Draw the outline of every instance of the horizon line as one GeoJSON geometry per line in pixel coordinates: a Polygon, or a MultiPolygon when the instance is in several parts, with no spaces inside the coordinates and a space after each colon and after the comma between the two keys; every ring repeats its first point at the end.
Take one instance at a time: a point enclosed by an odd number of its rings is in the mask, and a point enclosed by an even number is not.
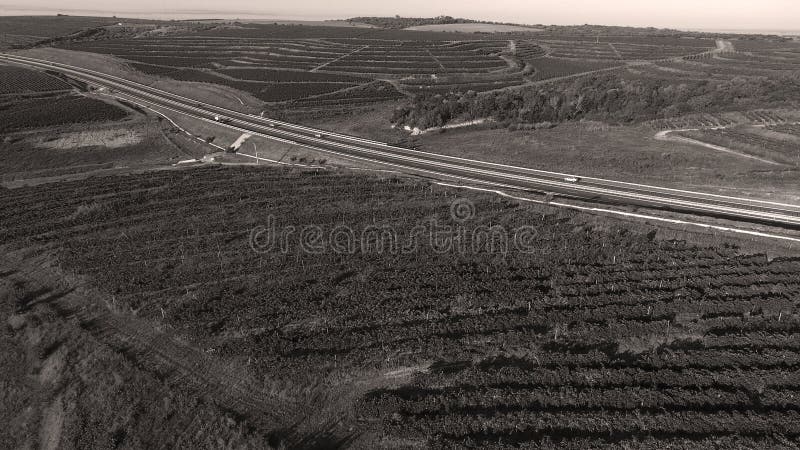
{"type": "MultiPolygon", "coordinates": [[[[185,21],[194,20],[263,20],[302,22],[348,21],[351,17],[340,17],[316,16],[305,14],[297,15],[275,14],[264,11],[225,11],[205,9],[187,10],[189,9],[163,10],[152,12],[137,10],[126,10],[114,11],[97,9],[51,8],[22,7],[13,6],[0,6],[0,17],[20,17],[70,15],[69,13],[91,13],[90,15],[80,14],[74,16],[156,20],[181,20],[185,21]],[[204,17],[183,18],[167,17],[171,15],[208,16],[204,17]],[[230,14],[241,14],[248,17],[230,16],[230,14]],[[149,17],[136,17],[139,13],[149,17]],[[25,14],[15,14],[15,12],[25,12],[25,14]],[[133,16],[120,17],[129,14],[133,16]],[[161,19],[156,18],[162,15],[161,19]]],[[[690,32],[709,32],[739,34],[782,35],[800,35],[800,27],[793,29],[783,29],[779,27],[772,29],[768,27],[729,28],[709,26],[685,26],[625,25],[594,23],[546,24],[520,23],[515,24],[529,26],[593,26],[635,28],[649,28],[690,32]]],[[[502,22],[494,20],[457,17],[468,20],[492,22],[502,22]]],[[[395,16],[376,16],[363,16],[364,17],[393,17],[395,16]]],[[[400,16],[407,19],[412,17],[400,16]]]]}

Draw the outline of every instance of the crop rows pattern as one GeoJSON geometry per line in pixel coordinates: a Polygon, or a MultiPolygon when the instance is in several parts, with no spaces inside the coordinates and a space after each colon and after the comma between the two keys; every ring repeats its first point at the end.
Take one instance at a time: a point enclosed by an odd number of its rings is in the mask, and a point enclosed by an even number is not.
{"type": "Polygon", "coordinates": [[[702,53],[712,49],[713,44],[709,47],[701,47],[689,45],[685,43],[668,45],[664,44],[620,42],[603,41],[591,42],[583,41],[541,40],[541,44],[550,50],[549,54],[554,57],[578,59],[605,60],[655,60],[686,56],[702,53]]]}
{"type": "Polygon", "coordinates": [[[589,61],[553,58],[541,58],[530,61],[531,66],[536,70],[530,78],[539,81],[559,79],[586,73],[592,73],[597,71],[610,69],[622,65],[618,62],[608,61],[589,61]]]}
{"type": "Polygon", "coordinates": [[[15,99],[5,104],[0,100],[0,133],[4,133],[23,130],[69,124],[112,121],[124,119],[128,115],[126,111],[120,108],[99,100],[75,95],[65,95],[65,96],[24,99],[15,99]]]}
{"type": "MultiPolygon", "coordinates": [[[[68,46],[74,49],[114,55],[129,60],[133,67],[146,73],[186,81],[212,82],[243,90],[267,102],[310,99],[337,91],[343,91],[340,100],[347,102],[348,98],[358,99],[356,103],[367,98],[377,101],[385,99],[379,96],[354,97],[346,92],[357,86],[378,79],[401,78],[423,74],[473,74],[478,75],[507,70],[509,65],[497,55],[509,44],[505,41],[447,42],[401,41],[366,39],[280,39],[260,38],[238,39],[215,37],[186,36],[82,43],[68,46]]],[[[481,80],[475,89],[481,89],[486,80],[481,80]]]]}
{"type": "Polygon", "coordinates": [[[425,93],[480,92],[519,86],[531,81],[557,80],[564,77],[591,73],[621,64],[627,59],[657,59],[699,53],[714,45],[713,41],[655,37],[649,39],[622,37],[594,42],[582,39],[544,37],[541,41],[529,38],[504,40],[459,33],[431,33],[384,30],[338,29],[330,27],[290,27],[276,26],[255,26],[251,29],[208,30],[186,35],[124,39],[65,44],[68,48],[112,55],[131,61],[133,67],[146,73],[187,81],[212,82],[243,90],[267,102],[299,101],[334,106],[333,98],[339,98],[341,105],[386,100],[378,96],[353,96],[348,93],[357,85],[375,80],[397,80],[403,92],[410,94],[425,93]]]}
{"type": "Polygon", "coordinates": [[[684,61],[658,62],[658,65],[692,73],[697,77],[712,77],[722,79],[730,79],[737,76],[750,77],[766,77],[775,78],[783,74],[792,74],[791,67],[783,64],[770,64],[744,59],[730,59],[726,57],[712,57],[708,53],[694,58],[684,58],[684,61]]]}
{"type": "Polygon", "coordinates": [[[715,114],[703,113],[705,114],[687,115],[675,118],[660,119],[647,123],[655,130],[669,130],[695,128],[707,128],[729,126],[735,123],[732,120],[720,114],[715,114]]]}
{"type": "Polygon", "coordinates": [[[72,87],[64,81],[42,72],[18,67],[0,65],[0,95],[11,94],[21,94],[32,93],[53,92],[70,90],[72,87]]]}
{"type": "Polygon", "coordinates": [[[706,247],[658,239],[644,228],[590,225],[572,213],[543,207],[524,207],[483,193],[470,196],[478,212],[473,225],[535,226],[535,253],[437,253],[424,245],[408,256],[367,252],[308,254],[289,244],[286,251],[253,252],[248,244],[249,230],[274,216],[278,227],[315,224],[327,231],[344,224],[358,230],[371,225],[389,225],[404,232],[432,218],[446,222],[455,193],[411,180],[355,175],[343,172],[204,167],[0,191],[0,237],[6,245],[34,247],[57,254],[62,268],[84,275],[109,296],[109,303],[172,327],[205,351],[245,361],[253,372],[305,381],[332,374],[418,372],[400,387],[375,389],[357,400],[354,427],[383,437],[447,448],[525,446],[662,448],[706,445],[758,447],[791,445],[800,435],[800,314],[800,260],[739,254],[730,246],[706,247]]]}

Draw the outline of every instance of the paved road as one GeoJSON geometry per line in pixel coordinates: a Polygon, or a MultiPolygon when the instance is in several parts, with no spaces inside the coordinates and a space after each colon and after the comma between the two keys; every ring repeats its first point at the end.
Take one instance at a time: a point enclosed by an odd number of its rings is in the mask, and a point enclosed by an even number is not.
{"type": "Polygon", "coordinates": [[[110,88],[137,102],[166,109],[200,118],[213,120],[216,115],[226,119],[226,125],[241,131],[354,159],[385,165],[399,171],[436,177],[446,177],[501,188],[553,193],[563,196],[604,203],[631,205],[762,223],[800,229],[800,205],[771,202],[644,185],[519,167],[436,154],[397,147],[375,141],[288,123],[222,108],[103,73],[73,66],[8,54],[0,54],[0,59],[37,68],[57,70],[68,75],[110,88]]]}

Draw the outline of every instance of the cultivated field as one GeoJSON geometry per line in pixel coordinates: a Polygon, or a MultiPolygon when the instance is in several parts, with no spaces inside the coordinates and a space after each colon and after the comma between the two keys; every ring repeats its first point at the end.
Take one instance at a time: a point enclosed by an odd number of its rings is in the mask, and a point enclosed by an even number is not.
{"type": "Polygon", "coordinates": [[[2,30],[2,34],[19,35],[24,35],[45,38],[51,38],[69,35],[76,32],[87,29],[113,25],[123,19],[119,19],[96,17],[66,16],[49,16],[45,17],[39,16],[10,16],[0,18],[0,27],[2,30]]]}
{"type": "Polygon", "coordinates": [[[54,75],[50,75],[43,72],[34,71],[17,67],[0,65],[0,96],[6,96],[12,94],[22,94],[66,91],[73,88],[70,84],[54,75]]]}
{"type": "Polygon", "coordinates": [[[488,77],[477,81],[493,81],[489,73],[507,71],[509,65],[497,55],[507,46],[508,42],[452,43],[448,42],[392,41],[359,38],[297,39],[244,39],[233,41],[229,38],[223,37],[173,37],[127,41],[108,41],[75,45],[72,49],[110,54],[136,62],[133,67],[143,72],[186,81],[197,81],[224,84],[250,93],[267,102],[275,102],[313,98],[337,91],[342,94],[343,102],[376,101],[398,99],[404,97],[392,86],[348,99],[344,93],[353,89],[366,87],[375,80],[391,80],[397,83],[405,79],[440,74],[484,74],[488,77]]]}
{"type": "Polygon", "coordinates": [[[72,80],[54,72],[49,73],[22,68],[0,65],[0,103],[3,107],[0,111],[0,134],[66,124],[85,123],[119,120],[127,116],[127,112],[105,102],[83,96],[73,92],[74,86],[86,89],[86,84],[72,80]]]}
{"type": "MultiPolygon", "coordinates": [[[[206,404],[224,406],[229,412],[225,428],[250,430],[244,436],[264,436],[287,422],[307,434],[322,424],[334,439],[348,437],[362,448],[410,444],[442,447],[539,445],[636,447],[709,445],[769,447],[798,438],[796,386],[799,260],[740,255],[724,237],[694,237],[709,243],[698,245],[668,238],[646,226],[610,221],[543,206],[525,206],[490,195],[462,193],[409,180],[324,171],[210,167],[113,177],[0,191],[4,253],[20,249],[45,272],[58,266],[63,280],[76,279],[94,295],[39,300],[45,290],[16,299],[14,316],[30,323],[49,310],[73,318],[87,336],[106,342],[146,375],[158,377],[175,393],[196,391],[206,404]],[[344,223],[359,233],[373,225],[393,227],[404,244],[414,227],[432,219],[455,226],[449,207],[462,195],[473,201],[476,215],[460,225],[467,228],[494,225],[510,230],[529,225],[526,252],[512,248],[461,252],[423,243],[412,253],[377,253],[377,247],[360,247],[352,253],[303,251],[297,234],[282,246],[254,251],[251,230],[274,218],[276,227],[319,225],[324,235],[344,223]],[[237,368],[235,378],[217,377],[218,369],[194,372],[207,366],[237,368]],[[248,386],[246,401],[232,384],[248,386]],[[100,308],[80,304],[97,297],[100,308]],[[268,411],[283,411],[280,419],[268,411]]],[[[123,443],[147,438],[131,415],[112,428],[87,425],[95,437],[116,432],[123,443]]],[[[99,413],[64,404],[63,442],[78,442],[77,423],[99,413]]],[[[292,442],[292,433],[276,430],[269,443],[292,442]]],[[[183,434],[178,439],[197,444],[206,434],[183,434]]]]}
{"type": "Polygon", "coordinates": [[[326,108],[338,101],[338,106],[357,105],[397,99],[421,93],[476,92],[491,91],[622,67],[629,61],[663,59],[701,54],[715,48],[715,42],[710,39],[687,39],[675,37],[637,37],[603,38],[603,42],[560,35],[531,33],[531,29],[507,29],[491,36],[472,33],[367,29],[339,27],[248,24],[241,27],[221,27],[201,31],[131,39],[116,39],[65,44],[65,48],[113,55],[128,60],[135,69],[147,73],[182,80],[223,84],[245,91],[266,102],[292,102],[286,106],[326,108]],[[348,95],[351,90],[369,88],[374,80],[389,81],[391,85],[378,90],[369,89],[348,95]]]}
{"type": "Polygon", "coordinates": [[[123,119],[128,113],[105,102],[76,95],[64,95],[54,100],[52,97],[38,98],[21,101],[15,101],[0,111],[0,133],[27,130],[59,125],[111,121],[123,119]]]}
{"type": "Polygon", "coordinates": [[[0,17],[0,49],[21,47],[57,37],[69,35],[90,29],[112,25],[118,22],[118,19],[90,17],[47,17],[31,16],[25,17],[14,16],[10,17],[0,17]]]}
{"type": "MultiPolygon", "coordinates": [[[[794,72],[800,46],[793,42],[757,40],[731,40],[731,45],[718,43],[714,38],[668,34],[639,35],[623,29],[618,34],[569,32],[555,27],[533,33],[530,28],[508,29],[489,35],[480,33],[396,30],[368,28],[249,23],[232,26],[221,23],[199,25],[183,24],[161,33],[141,32],[132,37],[67,40],[58,44],[64,48],[111,55],[127,60],[132,68],[148,74],[180,80],[224,85],[250,94],[274,107],[296,111],[331,110],[400,100],[420,95],[511,90],[614,70],[625,76],[678,80],[720,80],[735,77],[775,76],[794,72]]],[[[485,27],[491,24],[452,24],[453,27],[485,27]]]]}

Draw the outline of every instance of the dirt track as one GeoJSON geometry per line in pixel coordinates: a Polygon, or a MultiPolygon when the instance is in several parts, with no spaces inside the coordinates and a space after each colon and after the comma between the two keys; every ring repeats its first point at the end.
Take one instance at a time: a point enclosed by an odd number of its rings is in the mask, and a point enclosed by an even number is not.
{"type": "Polygon", "coordinates": [[[655,138],[659,140],[681,142],[690,144],[734,155],[738,157],[754,160],[771,165],[783,165],[783,164],[770,160],[750,155],[736,151],[726,147],[720,146],[681,136],[671,136],[670,133],[682,130],[665,130],[657,133],[655,138]]]}

